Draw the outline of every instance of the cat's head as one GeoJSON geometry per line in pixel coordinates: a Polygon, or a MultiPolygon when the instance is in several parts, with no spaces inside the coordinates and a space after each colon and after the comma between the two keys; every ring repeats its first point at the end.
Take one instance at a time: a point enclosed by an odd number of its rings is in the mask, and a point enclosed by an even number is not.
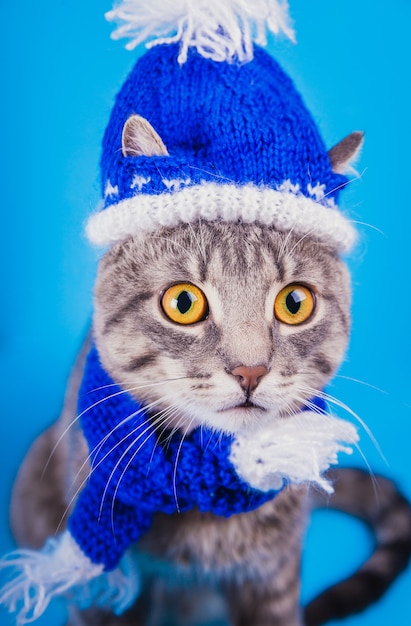
{"type": "MultiPolygon", "coordinates": [[[[337,211],[309,200],[308,213],[287,230],[281,227],[281,220],[247,223],[244,219],[204,218],[198,215],[187,224],[179,220],[171,226],[126,234],[131,215],[139,216],[126,200],[116,206],[113,225],[123,230],[125,217],[128,226],[123,235],[101,261],[96,285],[94,326],[95,340],[104,366],[113,379],[146,405],[153,417],[159,416],[159,427],[188,429],[201,425],[229,432],[255,427],[269,420],[291,416],[307,405],[333,375],[343,356],[349,333],[350,290],[347,270],[338,253],[338,237],[324,238],[325,232],[338,234],[337,211]],[[314,208],[317,224],[325,214],[328,225],[320,237],[318,229],[308,228],[308,214],[314,208]]],[[[168,159],[167,148],[150,124],[138,116],[132,116],[125,124],[122,136],[122,152],[132,168],[152,158],[168,159]]],[[[362,133],[353,133],[328,153],[333,171],[341,172],[357,152],[362,140],[362,133]]],[[[166,197],[169,212],[171,202],[182,199],[178,192],[166,197]]],[[[285,212],[289,206],[287,191],[282,206],[285,212]]],[[[228,192],[235,195],[237,187],[227,186],[228,192]]],[[[302,198],[298,193],[291,199],[298,204],[302,198]]],[[[243,188],[246,197],[251,202],[250,189],[243,188]]],[[[275,201],[277,192],[270,189],[270,199],[275,201]]],[[[254,187],[255,194],[265,193],[263,188],[254,187]]],[[[218,198],[209,203],[218,208],[218,198]]],[[[344,222],[343,231],[350,227],[344,222]]]]}
{"type": "Polygon", "coordinates": [[[101,261],[96,285],[94,329],[97,346],[104,366],[115,381],[148,406],[152,416],[162,413],[161,426],[178,427],[183,431],[202,424],[225,432],[234,432],[294,414],[321,389],[333,374],[342,359],[348,338],[350,295],[348,274],[345,266],[333,249],[308,237],[279,233],[274,228],[253,224],[213,222],[198,222],[161,230],[116,244],[101,261]]]}

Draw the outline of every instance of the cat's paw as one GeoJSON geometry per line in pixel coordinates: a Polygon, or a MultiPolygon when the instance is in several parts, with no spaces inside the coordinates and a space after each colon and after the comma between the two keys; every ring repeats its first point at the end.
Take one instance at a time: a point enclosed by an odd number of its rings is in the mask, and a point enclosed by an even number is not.
{"type": "Polygon", "coordinates": [[[255,432],[238,434],[232,444],[230,459],[240,477],[254,488],[262,491],[279,490],[285,482],[298,483],[315,483],[329,493],[333,491],[331,484],[323,477],[323,473],[332,465],[338,463],[338,452],[350,454],[359,437],[356,429],[350,422],[331,416],[308,411],[304,411],[293,417],[274,421],[255,432]]]}

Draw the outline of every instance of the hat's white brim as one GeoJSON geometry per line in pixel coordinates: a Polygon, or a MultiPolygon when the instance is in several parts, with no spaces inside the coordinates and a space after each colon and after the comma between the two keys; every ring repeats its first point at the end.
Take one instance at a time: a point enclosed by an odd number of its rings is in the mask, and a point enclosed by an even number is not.
{"type": "Polygon", "coordinates": [[[156,195],[141,193],[113,204],[91,216],[86,226],[87,237],[94,245],[107,246],[137,234],[152,232],[162,227],[172,227],[182,223],[191,223],[197,221],[255,222],[269,226],[274,226],[278,231],[287,232],[310,236],[333,247],[340,252],[348,252],[355,242],[357,234],[352,224],[337,208],[332,200],[317,200],[288,190],[276,189],[249,184],[242,185],[205,182],[199,185],[186,186],[176,191],[156,195]]]}

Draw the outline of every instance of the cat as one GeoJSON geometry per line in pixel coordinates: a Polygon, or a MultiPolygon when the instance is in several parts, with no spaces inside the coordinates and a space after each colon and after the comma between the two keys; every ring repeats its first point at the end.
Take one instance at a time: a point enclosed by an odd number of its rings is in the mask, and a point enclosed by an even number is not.
{"type": "MultiPolygon", "coordinates": [[[[279,407],[282,418],[296,413],[304,400],[319,393],[338,367],[346,346],[350,324],[350,280],[344,263],[331,248],[308,237],[282,233],[256,224],[203,222],[163,229],[145,237],[133,237],[114,246],[101,261],[96,282],[92,338],[111,377],[148,406],[153,405],[151,418],[165,446],[171,433],[178,428],[184,435],[204,424],[221,431],[251,430],[279,407]],[[164,290],[177,283],[197,286],[207,297],[207,308],[199,322],[189,326],[179,325],[168,318],[162,303],[164,290]],[[274,302],[284,287],[301,285],[315,295],[315,308],[306,321],[291,327],[274,316],[274,302]],[[264,364],[254,376],[235,369],[242,363],[264,364]]],[[[139,544],[139,567],[146,555],[146,589],[134,607],[118,618],[98,608],[71,614],[70,625],[91,624],[129,625],[163,623],[158,615],[160,600],[169,594],[167,579],[184,579],[191,571],[198,591],[201,582],[215,594],[203,596],[212,608],[223,589],[228,606],[226,615],[234,626],[302,625],[313,626],[359,610],[378,597],[407,563],[411,548],[411,519],[409,506],[389,481],[378,477],[379,500],[375,498],[371,477],[357,470],[344,469],[330,474],[336,490],[328,505],[342,508],[374,525],[379,544],[373,557],[353,576],[307,606],[304,619],[299,605],[301,542],[313,502],[327,502],[320,492],[305,485],[290,485],[273,500],[252,511],[226,518],[193,510],[172,515],[158,514],[139,544]]],[[[19,544],[40,547],[48,536],[61,528],[89,471],[87,444],[76,420],[76,399],[88,348],[87,341],[74,371],[61,418],[34,445],[17,479],[12,506],[13,529],[19,544]]],[[[192,614],[185,589],[174,582],[182,623],[192,614]]],[[[197,593],[197,609],[205,610],[201,594],[197,593]]],[[[170,616],[170,603],[164,605],[170,616]]]]}
{"type": "Polygon", "coordinates": [[[350,250],[356,240],[353,225],[337,208],[338,191],[349,181],[343,173],[362,144],[362,132],[353,133],[328,152],[314,122],[286,73],[254,40],[264,43],[266,30],[292,35],[285,2],[253,2],[253,10],[241,1],[152,3],[128,0],[108,14],[126,22],[115,34],[130,33],[133,46],[152,34],[158,43],[139,59],[119,92],[104,136],[101,162],[102,204],[86,225],[89,241],[110,248],[100,261],[95,288],[93,324],[72,376],[61,418],[36,440],[19,473],[12,498],[12,525],[18,544],[28,547],[4,558],[0,566],[17,568],[17,575],[0,591],[0,601],[13,609],[21,603],[20,624],[39,617],[55,594],[71,597],[69,626],[191,624],[219,619],[237,626],[315,626],[360,610],[379,597],[408,563],[411,552],[411,508],[392,483],[381,477],[376,498],[371,477],[358,470],[328,470],[338,462],[338,452],[350,452],[359,437],[353,424],[328,414],[324,389],[343,359],[350,330],[350,279],[341,254],[350,250]],[[325,591],[304,609],[300,607],[300,565],[302,540],[311,507],[325,504],[346,510],[371,525],[377,540],[375,552],[351,578],[325,591]]]}

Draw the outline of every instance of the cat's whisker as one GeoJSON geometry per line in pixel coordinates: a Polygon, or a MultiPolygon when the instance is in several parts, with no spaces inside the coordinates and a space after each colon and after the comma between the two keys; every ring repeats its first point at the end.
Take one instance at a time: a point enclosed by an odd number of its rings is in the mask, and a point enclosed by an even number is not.
{"type": "Polygon", "coordinates": [[[282,400],[286,414],[287,419],[291,418],[295,418],[300,412],[300,411],[292,402],[288,401],[284,398],[282,400]]]}
{"type": "MultiPolygon", "coordinates": [[[[177,405],[172,405],[162,414],[163,420],[162,424],[163,428],[159,434],[155,443],[150,459],[147,469],[147,474],[148,476],[154,456],[156,450],[162,439],[164,434],[169,427],[168,421],[170,423],[174,420],[175,416],[181,413],[182,406],[177,405]]],[[[171,440],[174,435],[178,430],[180,426],[184,421],[188,419],[185,415],[181,415],[179,420],[175,426],[172,429],[165,441],[167,442],[166,449],[168,451],[171,440]]]]}
{"type": "MultiPolygon", "coordinates": [[[[115,432],[117,430],[128,422],[134,419],[139,415],[148,411],[157,406],[163,402],[165,398],[160,398],[156,400],[140,408],[140,409],[121,421],[108,433],[104,437],[89,455],[90,461],[92,455],[96,456],[104,444],[115,432]]],[[[138,429],[146,425],[144,421],[142,424],[140,424],[126,435],[126,438],[137,432],[138,429]]],[[[117,448],[119,444],[118,443],[111,448],[108,454],[110,454],[117,448]]],[[[94,469],[93,463],[91,464],[92,470],[94,469]]],[[[124,437],[121,441],[123,442],[125,439],[124,437]]]]}
{"type": "MultiPolygon", "coordinates": [[[[128,422],[136,418],[139,414],[148,410],[158,405],[161,399],[153,402],[145,406],[134,412],[122,420],[104,436],[102,440],[89,453],[87,457],[78,470],[72,481],[72,486],[74,485],[86,466],[90,463],[90,470],[86,478],[81,484],[80,489],[84,486],[85,482],[89,479],[92,474],[106,457],[113,452],[120,443],[119,441],[96,465],[91,457],[96,457],[98,453],[107,441],[115,432],[117,430],[128,422]]],[[[144,425],[145,424],[141,424],[136,428],[130,432],[130,436],[144,425]]],[[[78,496],[78,489],[77,491],[74,497],[78,496]]],[[[124,437],[121,441],[124,441],[124,437]]]]}
{"type": "MultiPolygon", "coordinates": [[[[360,444],[357,442],[353,444],[362,458],[368,470],[370,476],[373,482],[374,490],[375,493],[375,477],[373,471],[369,462],[361,448],[360,444]]],[[[317,407],[313,402],[309,401],[305,401],[305,403],[311,410],[320,414],[324,414],[322,410],[317,407]]]]}
{"type": "MultiPolygon", "coordinates": [[[[168,452],[172,439],[175,434],[179,429],[182,424],[184,424],[186,418],[180,417],[179,421],[173,427],[164,440],[165,446],[165,450],[168,452]]],[[[168,419],[170,423],[174,421],[175,416],[181,413],[181,407],[176,406],[172,411],[171,409],[169,414],[168,419]]],[[[162,440],[164,434],[169,428],[169,424],[167,424],[165,419],[163,423],[163,429],[159,435],[159,440],[162,440]]],[[[155,450],[153,450],[153,454],[150,460],[150,466],[154,454],[155,450]]]]}
{"type": "Polygon", "coordinates": [[[386,395],[389,395],[388,392],[374,385],[362,380],[351,377],[350,377],[343,375],[335,375],[335,378],[339,378],[345,380],[346,380],[360,384],[370,388],[379,392],[386,395]]]}
{"type": "MultiPolygon", "coordinates": [[[[326,419],[327,414],[311,400],[307,400],[307,399],[303,397],[299,397],[296,395],[296,400],[311,411],[319,415],[323,415],[326,419]]],[[[376,489],[376,483],[374,474],[370,464],[367,459],[358,442],[352,443],[362,458],[367,468],[372,481],[373,485],[374,492],[377,498],[376,489]]],[[[319,393],[316,393],[317,397],[321,397],[319,393]]],[[[294,419],[298,419],[298,414],[294,419]]],[[[328,394],[324,394],[325,396],[328,394]]]]}
{"type": "MultiPolygon", "coordinates": [[[[324,410],[316,405],[311,399],[306,399],[302,397],[300,397],[296,394],[295,398],[298,402],[300,404],[305,408],[319,415],[324,415],[324,410]]],[[[299,413],[301,412],[300,410],[299,413]]]]}
{"type": "MultiPolygon", "coordinates": [[[[90,470],[77,489],[67,505],[55,532],[57,533],[60,529],[62,523],[69,510],[83,488],[91,476],[108,456],[130,436],[136,432],[140,428],[145,425],[145,423],[141,424],[123,438],[105,454],[103,458],[99,460],[97,464],[92,464],[90,470]]],[[[121,421],[110,433],[103,438],[103,443],[101,441],[88,456],[81,466],[73,480],[72,481],[72,487],[89,461],[91,456],[98,447],[100,450],[104,443],[115,430],[137,416],[140,413],[145,410],[158,404],[162,400],[160,399],[143,408],[140,409],[121,421]]]]}
{"type": "Polygon", "coordinates": [[[300,237],[294,245],[291,250],[289,250],[285,256],[286,256],[291,258],[291,256],[294,251],[302,241],[308,237],[312,236],[310,235],[315,231],[312,229],[300,237]]]}
{"type": "Polygon", "coordinates": [[[200,253],[200,257],[201,257],[203,261],[205,266],[207,265],[207,257],[204,245],[204,241],[202,242],[204,246],[201,246],[200,242],[191,223],[188,224],[188,225],[192,233],[192,235],[197,244],[200,253]]]}
{"type": "Polygon", "coordinates": [[[160,236],[162,235],[152,234],[153,238],[155,239],[167,241],[169,243],[173,246],[180,248],[184,251],[185,256],[190,259],[191,257],[190,251],[187,248],[170,237],[160,236]]]}
{"type": "Polygon", "coordinates": [[[177,512],[180,513],[180,509],[178,501],[177,490],[177,467],[181,452],[182,447],[185,439],[195,418],[193,417],[187,426],[186,430],[183,434],[180,441],[177,451],[174,467],[173,478],[173,490],[175,501],[177,512]]]}
{"type": "Polygon", "coordinates": [[[283,239],[281,246],[278,252],[278,257],[277,255],[278,260],[281,260],[285,254],[285,252],[289,239],[290,239],[295,227],[297,222],[295,220],[292,226],[288,231],[284,238],[283,239]]]}
{"type": "Polygon", "coordinates": [[[356,176],[354,176],[350,179],[344,182],[339,185],[334,187],[322,196],[320,200],[315,200],[316,203],[321,204],[321,201],[331,195],[333,195],[338,191],[342,189],[345,189],[349,185],[361,179],[364,175],[367,170],[367,168],[363,168],[362,172],[356,172],[356,176]]]}
{"type": "MultiPolygon", "coordinates": [[[[119,488],[124,476],[128,470],[131,464],[139,452],[144,446],[152,435],[161,427],[163,420],[162,412],[155,415],[155,420],[151,422],[150,426],[153,427],[153,432],[149,434],[143,442],[139,446],[135,452],[134,452],[123,470],[114,490],[112,498],[111,515],[111,522],[113,534],[114,534],[114,510],[115,502],[119,488]]],[[[140,439],[141,435],[140,435],[131,444],[120,458],[112,471],[103,494],[101,503],[99,516],[101,516],[104,503],[110,483],[113,477],[121,462],[136,443],[140,439]]],[[[157,436],[155,443],[154,448],[157,446],[158,440],[157,436]]],[[[148,427],[145,432],[151,428],[148,427]]]]}
{"type": "Polygon", "coordinates": [[[213,436],[217,430],[216,428],[213,428],[206,444],[204,449],[204,444],[203,442],[204,453],[206,453],[209,448],[210,445],[213,440],[213,436]]]}
{"type": "MultiPolygon", "coordinates": [[[[318,415],[323,415],[326,420],[327,414],[311,400],[308,400],[304,398],[298,398],[297,396],[298,401],[309,409],[309,410],[318,415]]],[[[367,467],[370,474],[372,475],[372,470],[370,465],[358,442],[353,444],[358,451],[365,463],[367,467]]],[[[318,393],[316,395],[320,397],[318,393]]],[[[323,394],[326,396],[329,394],[323,394]]],[[[357,415],[355,417],[359,419],[357,415]]]]}
{"type": "MultiPolygon", "coordinates": [[[[117,461],[107,481],[101,500],[99,515],[99,519],[102,514],[104,504],[110,485],[115,473],[119,467],[121,463],[136,444],[148,431],[148,435],[132,455],[120,477],[115,488],[112,499],[112,520],[113,522],[114,507],[115,501],[120,484],[125,473],[132,462],[138,453],[161,426],[163,421],[163,410],[154,415],[152,419],[145,424],[146,427],[144,431],[137,436],[125,450],[117,461]]],[[[130,435],[135,433],[131,433],[126,435],[117,445],[121,445],[130,435]]],[[[157,444],[157,438],[156,438],[154,448],[157,444]]],[[[108,454],[110,454],[113,450],[112,448],[108,454]]],[[[138,430],[136,428],[134,432],[138,430]]]]}
{"type": "Polygon", "coordinates": [[[388,238],[388,235],[383,231],[377,227],[373,225],[366,222],[351,219],[348,221],[353,224],[367,227],[377,232],[381,235],[386,238],[388,238]]]}
{"type": "Polygon", "coordinates": [[[57,449],[69,431],[81,418],[85,414],[92,409],[101,404],[105,401],[117,396],[126,392],[124,391],[120,391],[99,400],[85,409],[74,418],[64,430],[63,432],[57,440],[51,451],[42,471],[41,479],[43,479],[51,460],[57,449]]]}
{"type": "MultiPolygon", "coordinates": [[[[166,414],[171,411],[169,406],[166,410],[163,409],[151,416],[150,421],[151,425],[153,428],[153,434],[157,434],[154,444],[152,453],[148,464],[148,468],[150,467],[155,451],[158,446],[160,442],[162,432],[158,436],[158,430],[163,426],[167,418],[166,414]]],[[[147,438],[139,448],[139,451],[147,441],[147,438]]],[[[125,472],[123,472],[120,478],[119,483],[120,483],[123,476],[125,472]]],[[[137,438],[134,443],[138,440],[137,438]]]]}
{"type": "MultiPolygon", "coordinates": [[[[182,376],[180,377],[166,378],[161,381],[153,383],[146,383],[143,385],[134,386],[127,390],[123,390],[128,392],[133,391],[137,391],[143,389],[149,389],[153,387],[164,385],[168,383],[189,378],[188,376],[182,376]]],[[[93,393],[108,388],[113,387],[126,386],[135,383],[135,380],[129,381],[119,380],[119,382],[115,382],[105,385],[91,389],[88,393],[93,393]]]]}
{"type": "Polygon", "coordinates": [[[282,393],[277,389],[276,394],[276,401],[277,405],[281,407],[279,418],[284,418],[282,417],[288,418],[293,417],[299,413],[300,411],[295,404],[295,398],[289,399],[282,393]]]}
{"type": "Polygon", "coordinates": [[[204,168],[197,167],[192,165],[189,165],[190,169],[192,169],[198,171],[198,172],[207,174],[208,176],[212,176],[217,179],[217,180],[235,184],[236,182],[234,179],[223,175],[219,173],[217,174],[214,172],[207,170],[204,168]]]}
{"type": "Polygon", "coordinates": [[[368,426],[348,405],[326,392],[314,389],[308,386],[303,385],[299,385],[299,390],[304,393],[304,391],[311,395],[311,397],[316,396],[344,410],[350,415],[359,423],[366,433],[384,462],[388,464],[377,440],[368,426]]]}
{"type": "MultiPolygon", "coordinates": [[[[137,450],[132,456],[129,462],[130,464],[137,454],[155,432],[154,426],[161,422],[161,412],[156,414],[154,422],[149,421],[143,424],[145,427],[143,431],[130,443],[118,459],[111,471],[110,476],[108,477],[106,485],[102,495],[99,513],[99,520],[101,517],[105,500],[112,480],[121,463],[136,444],[147,432],[149,433],[137,450]]],[[[121,445],[140,428],[140,426],[129,433],[108,452],[99,463],[101,463],[106,457],[112,453],[117,446],[121,445]]],[[[116,491],[119,488],[120,480],[117,484],[116,491]]]]}
{"type": "MultiPolygon", "coordinates": [[[[192,418],[184,413],[184,409],[189,406],[189,402],[185,402],[175,406],[173,414],[172,413],[171,419],[174,419],[175,416],[180,414],[180,417],[177,422],[173,427],[171,431],[167,437],[165,441],[167,442],[167,450],[174,435],[181,427],[185,423],[192,418]]],[[[166,429],[161,433],[163,434],[166,429]]]]}
{"type": "MultiPolygon", "coordinates": [[[[135,385],[126,389],[122,389],[114,394],[104,397],[85,409],[72,420],[59,437],[53,447],[44,466],[41,476],[42,480],[56,451],[59,446],[72,427],[89,411],[101,404],[117,396],[139,390],[161,385],[165,385],[171,381],[186,379],[188,377],[178,377],[176,378],[164,379],[163,381],[142,385],[135,385]]],[[[112,383],[95,389],[92,391],[98,391],[112,386],[117,387],[120,385],[116,383],[112,383]]]]}

